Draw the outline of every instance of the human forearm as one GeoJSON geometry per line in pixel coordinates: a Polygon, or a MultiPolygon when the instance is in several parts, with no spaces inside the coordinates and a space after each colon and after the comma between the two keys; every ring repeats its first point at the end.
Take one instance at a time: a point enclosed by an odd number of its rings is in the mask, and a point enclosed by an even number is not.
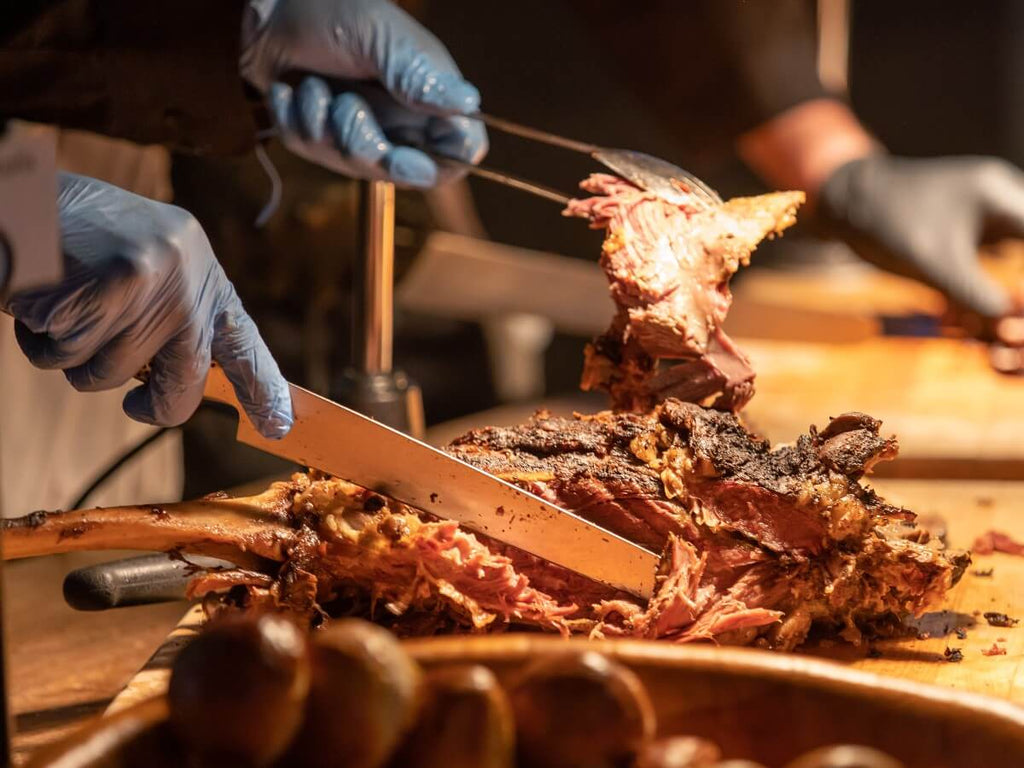
{"type": "Polygon", "coordinates": [[[804,102],[782,113],[740,136],[737,142],[737,150],[744,162],[771,186],[783,189],[797,189],[805,191],[812,206],[822,185],[840,167],[853,160],[882,151],[882,146],[869,134],[846,104],[834,99],[823,98],[804,102]]]}

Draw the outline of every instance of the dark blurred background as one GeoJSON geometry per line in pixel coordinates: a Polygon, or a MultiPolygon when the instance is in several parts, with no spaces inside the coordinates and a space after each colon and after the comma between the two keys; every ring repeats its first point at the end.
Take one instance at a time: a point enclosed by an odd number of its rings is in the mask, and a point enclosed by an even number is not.
{"type": "MultiPolygon", "coordinates": [[[[595,35],[587,15],[616,13],[632,18],[645,4],[535,0],[487,4],[467,0],[422,0],[407,5],[448,47],[468,78],[481,89],[486,111],[565,135],[601,144],[634,148],[669,159],[705,178],[726,197],[766,191],[731,150],[744,108],[734,64],[708,32],[709,4],[676,0],[674,28],[660,30],[662,56],[653,56],[643,80],[614,66],[607,55],[608,38],[595,35]]],[[[172,178],[177,202],[200,217],[226,269],[290,379],[331,395],[349,354],[349,282],[355,250],[356,185],[298,160],[272,144],[267,150],[284,181],[283,203],[263,230],[252,224],[269,195],[269,180],[254,158],[221,160],[175,157],[172,178]]],[[[970,153],[997,155],[1024,165],[1024,3],[1000,0],[972,3],[927,0],[851,0],[849,96],[858,115],[894,153],[921,156],[970,153]]],[[[498,401],[479,324],[398,312],[394,362],[422,386],[428,425],[497,405],[498,401]]],[[[598,258],[601,236],[579,221],[560,217],[557,205],[476,179],[468,180],[485,233],[495,241],[592,261],[598,258]]],[[[210,408],[185,429],[186,497],[239,483],[283,466],[224,440],[232,426],[210,408]]],[[[494,133],[487,164],[569,191],[595,166],[589,159],[494,133]]],[[[436,221],[422,194],[402,191],[399,197],[398,279],[407,270],[436,221]]],[[[546,354],[545,394],[555,395],[576,390],[584,340],[556,334],[546,354]]],[[[798,230],[758,251],[753,268],[785,268],[788,262],[819,258],[815,240],[798,230]]],[[[773,0],[749,0],[748,6],[773,7],[773,0]]],[[[806,2],[806,14],[815,19],[816,3],[806,2]]],[[[606,28],[620,18],[601,16],[606,28]]]]}

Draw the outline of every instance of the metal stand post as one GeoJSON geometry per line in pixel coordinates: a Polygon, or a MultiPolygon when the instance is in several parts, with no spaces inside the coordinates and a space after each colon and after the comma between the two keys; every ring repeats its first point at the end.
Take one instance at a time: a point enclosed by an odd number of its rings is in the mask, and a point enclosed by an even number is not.
{"type": "Polygon", "coordinates": [[[422,437],[424,430],[422,397],[419,388],[402,373],[392,368],[395,196],[394,186],[386,182],[364,180],[361,184],[360,237],[360,256],[353,278],[352,367],[346,370],[332,395],[340,402],[395,428],[417,437],[422,437]]]}

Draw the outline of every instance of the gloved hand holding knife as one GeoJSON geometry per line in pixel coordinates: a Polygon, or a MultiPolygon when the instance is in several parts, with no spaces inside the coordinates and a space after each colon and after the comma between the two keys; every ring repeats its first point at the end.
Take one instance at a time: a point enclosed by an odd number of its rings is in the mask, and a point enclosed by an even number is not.
{"type": "MultiPolygon", "coordinates": [[[[134,195],[94,179],[64,173],[60,180],[59,209],[66,274],[59,284],[10,296],[6,308],[16,317],[18,342],[29,359],[39,367],[63,370],[72,386],[86,392],[120,387],[150,361],[150,381],[128,393],[123,406],[128,415],[143,422],[168,426],[183,423],[198,406],[211,358],[222,365],[254,426],[268,439],[288,433],[293,419],[287,386],[273,358],[216,259],[200,224],[184,210],[134,195]]],[[[234,31],[242,31],[234,98],[243,91],[243,78],[264,93],[283,142],[292,152],[332,170],[362,178],[386,179],[412,187],[429,187],[456,171],[440,168],[416,145],[472,164],[480,161],[488,146],[483,124],[464,116],[479,108],[479,92],[463,78],[440,42],[388,0],[249,0],[234,31]]],[[[180,41],[162,40],[160,14],[142,15],[101,6],[95,9],[113,60],[124,42],[136,46],[139,24],[156,51],[180,49],[180,41]]],[[[98,115],[129,115],[133,90],[105,81],[98,115]]],[[[163,117],[140,112],[138,137],[123,118],[112,123],[116,135],[148,142],[163,117]]],[[[67,39],[52,20],[41,20],[38,38],[45,40],[50,56],[60,56],[67,39]]],[[[88,36],[77,27],[68,59],[73,67],[88,36]]],[[[148,74],[110,65],[107,69],[135,85],[148,74]]],[[[208,123],[197,117],[203,100],[196,98],[197,115],[179,121],[189,132],[208,123]]],[[[196,61],[197,69],[211,68],[214,83],[230,82],[212,61],[196,61]]],[[[48,122],[62,107],[40,106],[48,122]]],[[[37,118],[32,106],[14,112],[27,119],[37,118]]],[[[69,113],[75,127],[83,127],[80,110],[69,113]]],[[[214,8],[210,17],[219,21],[225,14],[214,8]]]]}
{"type": "Polygon", "coordinates": [[[150,200],[97,180],[66,173],[59,176],[58,210],[65,267],[64,279],[57,285],[16,293],[5,306],[16,319],[16,337],[24,353],[36,367],[63,370],[70,384],[82,392],[119,388],[149,363],[149,382],[126,393],[124,411],[139,422],[169,426],[184,423],[200,403],[211,358],[222,365],[251,421],[265,437],[282,437],[292,425],[292,411],[285,379],[214,255],[208,239],[195,218],[180,208],[150,200]]]}

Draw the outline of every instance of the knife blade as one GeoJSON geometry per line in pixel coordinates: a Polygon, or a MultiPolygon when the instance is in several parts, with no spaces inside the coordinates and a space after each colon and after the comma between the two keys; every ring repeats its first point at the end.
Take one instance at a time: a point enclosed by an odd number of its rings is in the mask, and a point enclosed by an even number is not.
{"type": "Polygon", "coordinates": [[[208,376],[203,397],[230,406],[240,413],[237,440],[255,448],[360,485],[442,518],[456,521],[468,528],[608,585],[646,599],[652,595],[659,559],[658,555],[514,485],[361,414],[290,383],[294,422],[289,434],[278,440],[266,439],[252,427],[221,367],[213,366],[208,376]]]}

